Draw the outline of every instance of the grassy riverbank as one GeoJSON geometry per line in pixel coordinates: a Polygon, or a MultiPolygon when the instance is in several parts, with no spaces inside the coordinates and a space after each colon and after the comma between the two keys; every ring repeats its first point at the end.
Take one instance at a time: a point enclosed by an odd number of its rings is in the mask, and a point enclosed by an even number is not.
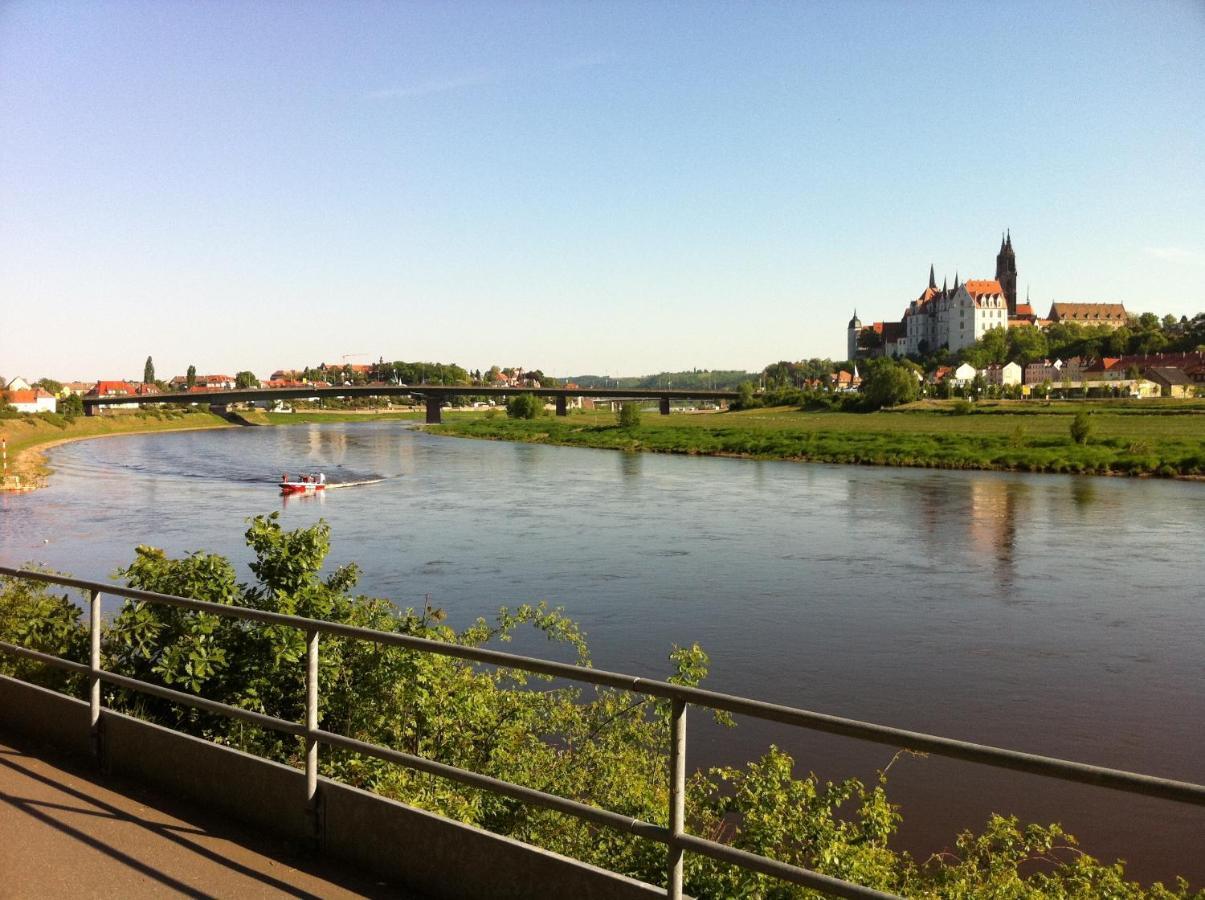
{"type": "Polygon", "coordinates": [[[428,428],[434,434],[623,450],[842,463],[946,468],[1175,476],[1205,476],[1205,415],[1185,407],[1176,414],[1141,415],[1129,410],[1092,409],[1092,434],[1086,444],[1076,444],[1068,435],[1073,412],[1089,407],[1070,403],[1067,410],[1033,404],[1013,411],[994,405],[969,414],[953,414],[951,405],[872,413],[803,412],[788,408],[760,409],[734,413],[661,416],[646,411],[639,427],[618,428],[613,415],[600,413],[524,420],[478,416],[458,418],[428,428]]]}
{"type": "Polygon", "coordinates": [[[49,472],[43,451],[52,446],[72,441],[122,434],[233,427],[231,423],[206,411],[163,410],[66,419],[56,415],[21,416],[0,420],[0,434],[7,438],[9,480],[5,485],[5,489],[24,488],[41,481],[49,472]]]}

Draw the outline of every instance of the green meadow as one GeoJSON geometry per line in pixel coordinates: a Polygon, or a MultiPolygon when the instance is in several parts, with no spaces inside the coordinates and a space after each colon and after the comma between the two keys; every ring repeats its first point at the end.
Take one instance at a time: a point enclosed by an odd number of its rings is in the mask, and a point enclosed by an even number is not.
{"type": "Polygon", "coordinates": [[[459,415],[427,430],[440,435],[638,451],[877,465],[1073,473],[1180,476],[1205,476],[1205,410],[1192,404],[1151,406],[1146,410],[1087,403],[1003,405],[982,404],[969,413],[958,414],[956,405],[930,403],[897,410],[871,413],[806,412],[786,407],[711,414],[677,414],[665,417],[646,409],[638,426],[622,429],[610,413],[585,413],[562,418],[544,416],[533,420],[514,420],[500,416],[459,415]],[[1071,440],[1070,425],[1076,411],[1090,411],[1091,433],[1084,445],[1071,440]]]}

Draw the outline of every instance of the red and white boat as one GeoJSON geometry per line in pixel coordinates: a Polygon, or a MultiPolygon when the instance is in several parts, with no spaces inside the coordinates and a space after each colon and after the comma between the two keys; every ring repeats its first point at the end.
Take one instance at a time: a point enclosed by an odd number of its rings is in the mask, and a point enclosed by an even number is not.
{"type": "Polygon", "coordinates": [[[297,481],[283,480],[279,483],[281,495],[304,494],[312,494],[326,489],[325,479],[320,476],[308,476],[297,481]]]}

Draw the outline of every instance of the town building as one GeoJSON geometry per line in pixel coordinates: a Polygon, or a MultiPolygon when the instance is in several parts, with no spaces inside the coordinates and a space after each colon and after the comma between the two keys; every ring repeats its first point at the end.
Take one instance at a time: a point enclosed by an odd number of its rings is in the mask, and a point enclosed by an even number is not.
{"type": "Polygon", "coordinates": [[[1127,324],[1129,318],[1122,303],[1066,302],[1053,302],[1047,318],[1052,323],[1073,323],[1083,325],[1104,325],[1114,329],[1127,324]]]}
{"type": "MultiPolygon", "coordinates": [[[[214,390],[222,390],[233,389],[236,385],[235,377],[224,374],[212,374],[193,376],[193,386],[214,390]]],[[[170,380],[169,385],[174,391],[183,391],[188,389],[188,376],[181,376],[177,375],[170,380]]]]}
{"type": "Polygon", "coordinates": [[[1181,369],[1173,367],[1150,367],[1143,373],[1145,378],[1160,386],[1160,396],[1174,398],[1186,398],[1196,396],[1198,386],[1190,376],[1181,369]]]}
{"type": "Polygon", "coordinates": [[[949,377],[952,383],[956,386],[966,386],[971,384],[978,373],[976,369],[970,364],[964,362],[954,369],[952,373],[949,377]]]}
{"type": "Polygon", "coordinates": [[[850,359],[883,355],[897,357],[928,354],[942,348],[956,351],[973,344],[993,328],[1008,328],[1013,321],[1029,324],[1034,318],[1029,303],[1018,307],[1016,295],[1017,263],[1009,232],[1002,236],[994,279],[969,279],[964,284],[956,273],[952,289],[946,280],[938,289],[934,268],[931,264],[928,283],[916,299],[909,304],[900,322],[876,322],[866,327],[855,314],[847,326],[847,349],[850,359]]]}
{"type": "Polygon", "coordinates": [[[1069,322],[1084,325],[1102,325],[1115,328],[1128,323],[1128,315],[1122,303],[1053,303],[1047,319],[1037,317],[1027,294],[1024,302],[1019,302],[1017,294],[1018,268],[1010,231],[1002,234],[994,278],[961,280],[956,273],[952,288],[946,278],[939,289],[932,264],[927,285],[908,305],[900,321],[864,324],[855,313],[847,325],[847,358],[852,359],[879,356],[925,356],[943,348],[956,352],[973,344],[994,328],[1035,327],[1044,328],[1054,323],[1069,322]]]}
{"type": "Polygon", "coordinates": [[[55,412],[57,407],[57,401],[53,395],[41,388],[34,387],[25,389],[11,389],[1,392],[0,394],[17,412],[26,413],[55,412]]]}
{"type": "Polygon", "coordinates": [[[95,384],[94,382],[71,381],[63,383],[59,397],[64,398],[68,396],[83,396],[90,391],[95,384]]]}
{"type": "Polygon", "coordinates": [[[1021,366],[1015,362],[1009,362],[1004,364],[990,364],[980,372],[988,385],[1001,386],[1010,386],[1022,384],[1023,372],[1021,366]]]}
{"type": "Polygon", "coordinates": [[[161,390],[153,383],[135,383],[123,381],[113,381],[99,380],[92,388],[87,391],[86,396],[93,397],[106,397],[159,394],[161,390]]]}

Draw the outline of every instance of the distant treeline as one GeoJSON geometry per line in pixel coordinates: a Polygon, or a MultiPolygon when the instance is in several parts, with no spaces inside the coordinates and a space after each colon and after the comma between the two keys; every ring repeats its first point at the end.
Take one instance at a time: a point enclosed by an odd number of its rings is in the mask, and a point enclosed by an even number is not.
{"type": "Polygon", "coordinates": [[[595,375],[581,375],[572,377],[566,380],[585,388],[619,387],[624,388],[665,388],[735,390],[741,382],[758,380],[759,375],[741,370],[714,370],[697,369],[689,371],[669,372],[641,376],[615,377],[595,375]]]}

